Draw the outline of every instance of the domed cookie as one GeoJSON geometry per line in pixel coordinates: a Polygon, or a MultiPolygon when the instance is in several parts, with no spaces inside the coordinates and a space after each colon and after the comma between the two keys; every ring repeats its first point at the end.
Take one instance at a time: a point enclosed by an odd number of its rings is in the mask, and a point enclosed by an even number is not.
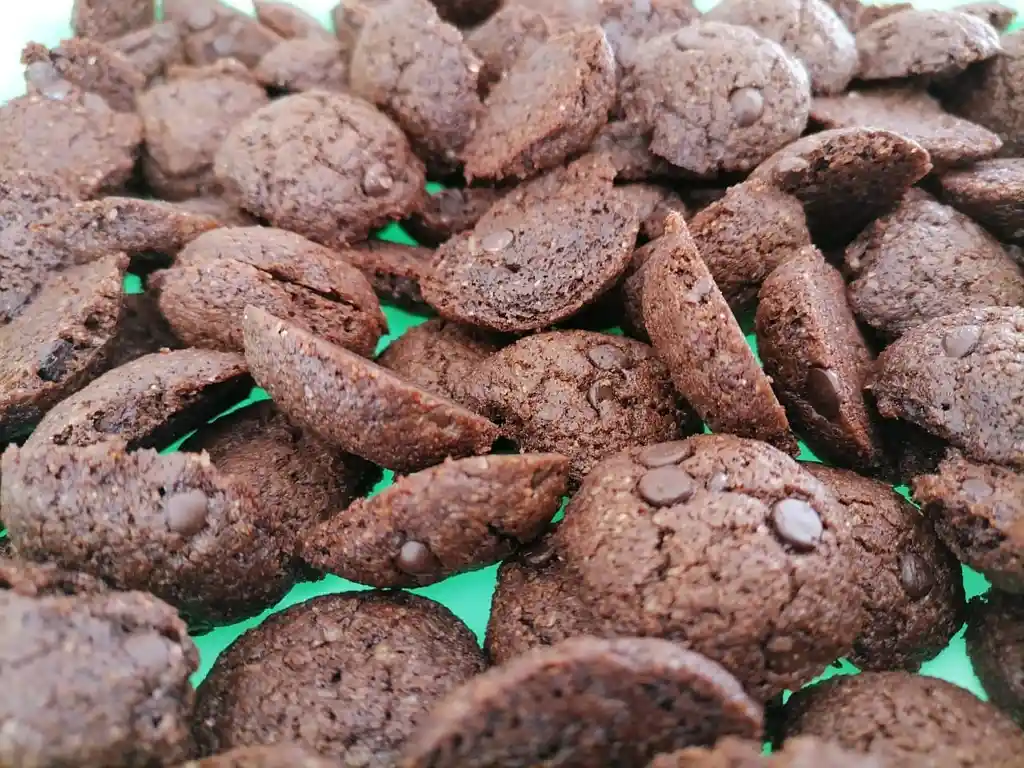
{"type": "Polygon", "coordinates": [[[560,14],[552,13],[557,8],[537,9],[522,3],[514,2],[505,4],[479,26],[466,32],[465,41],[481,61],[480,85],[483,90],[488,91],[501,80],[518,60],[529,56],[551,37],[567,30],[569,26],[560,14]]]}
{"type": "Polygon", "coordinates": [[[119,112],[135,112],[137,95],[146,84],[146,76],[130,61],[113,48],[95,40],[83,38],[68,38],[52,49],[38,43],[29,43],[22,51],[21,62],[25,67],[26,90],[44,92],[59,86],[58,81],[65,81],[85,92],[92,93],[102,97],[110,107],[119,112]]]}
{"type": "Polygon", "coordinates": [[[256,80],[275,93],[293,93],[311,90],[321,90],[342,93],[348,91],[349,69],[348,61],[343,56],[341,45],[332,37],[313,36],[284,40],[265,54],[253,70],[256,80]]]}
{"type": "Polygon", "coordinates": [[[71,15],[71,24],[75,34],[80,37],[96,40],[107,40],[145,27],[153,23],[155,16],[155,0],[74,0],[71,15]]]}
{"type": "MultiPolygon", "coordinates": [[[[430,247],[437,247],[454,235],[470,229],[503,194],[498,190],[482,187],[474,188],[446,188],[433,193],[428,198],[421,211],[412,215],[402,226],[419,244],[430,247]]],[[[519,8],[514,5],[508,8],[519,8]]]]}
{"type": "Polygon", "coordinates": [[[1003,242],[1024,244],[1024,157],[981,161],[965,169],[952,170],[938,177],[943,200],[981,224],[1003,242]]]}
{"type": "Polygon", "coordinates": [[[241,747],[213,756],[185,763],[179,768],[337,768],[336,762],[304,747],[283,742],[272,746],[241,747]]]}
{"type": "Polygon", "coordinates": [[[184,64],[184,49],[178,25],[173,22],[160,22],[106,41],[107,45],[121,53],[128,60],[144,75],[147,83],[152,83],[154,79],[163,75],[173,66],[184,64]]]}
{"type": "Polygon", "coordinates": [[[330,39],[335,39],[331,32],[327,29],[313,16],[289,2],[283,2],[279,0],[253,0],[253,7],[257,20],[262,24],[284,39],[305,38],[313,39],[317,38],[330,39]]]}
{"type": "Polygon", "coordinates": [[[250,68],[255,66],[261,58],[282,39],[268,27],[261,24],[247,14],[219,0],[162,0],[163,20],[177,22],[182,32],[185,51],[189,61],[196,66],[209,65],[220,59],[232,58],[250,68]]]}
{"type": "Polygon", "coordinates": [[[992,590],[983,598],[977,596],[968,606],[967,630],[965,635],[967,652],[974,671],[984,687],[990,701],[1020,724],[1024,721],[1024,678],[1021,671],[1024,667],[1024,598],[992,590]]]}
{"type": "Polygon", "coordinates": [[[786,455],[764,443],[725,435],[701,435],[679,442],[627,449],[596,466],[570,503],[559,531],[568,563],[581,575],[581,595],[614,632],[668,637],[718,661],[738,677],[750,695],[761,701],[813,679],[830,662],[849,651],[862,626],[861,593],[852,567],[854,551],[843,508],[828,489],[786,455]]]}
{"type": "Polygon", "coordinates": [[[380,240],[371,240],[354,247],[338,249],[339,255],[362,272],[381,299],[409,308],[421,309],[424,302],[419,283],[432,271],[433,250],[380,240]]]}
{"type": "Polygon", "coordinates": [[[462,766],[528,766],[550,761],[569,767],[600,765],[641,766],[657,753],[690,745],[707,745],[728,734],[757,739],[762,729],[762,709],[745,695],[738,682],[716,663],[667,641],[650,638],[599,639],[575,637],[548,648],[535,650],[482,674],[450,693],[412,735],[403,752],[402,765],[411,768],[462,766]]]}

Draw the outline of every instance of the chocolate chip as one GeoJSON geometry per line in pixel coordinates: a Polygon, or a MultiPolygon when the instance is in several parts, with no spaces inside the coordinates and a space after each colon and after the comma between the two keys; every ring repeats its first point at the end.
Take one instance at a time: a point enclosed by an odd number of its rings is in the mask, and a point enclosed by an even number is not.
{"type": "Polygon", "coordinates": [[[773,526],[784,542],[799,550],[813,550],[822,536],[823,530],[823,524],[817,512],[805,501],[791,498],[780,501],[773,506],[771,518],[773,526]]]}
{"type": "Polygon", "coordinates": [[[736,125],[741,128],[750,126],[757,122],[763,113],[764,107],[764,99],[760,89],[745,87],[732,92],[729,99],[731,109],[736,125]]]}
{"type": "Polygon", "coordinates": [[[64,339],[58,339],[50,344],[41,355],[37,374],[40,379],[51,382],[61,381],[67,374],[68,366],[72,359],[74,352],[74,347],[73,343],[64,339]]]}
{"type": "Polygon", "coordinates": [[[636,459],[638,463],[647,468],[652,469],[677,463],[688,456],[689,451],[685,443],[679,442],[670,442],[647,446],[638,454],[636,459]]]}
{"type": "Polygon", "coordinates": [[[439,568],[440,563],[427,546],[421,542],[409,540],[402,545],[395,563],[398,569],[410,575],[432,574],[439,568]]]}
{"type": "Polygon", "coordinates": [[[589,403],[594,409],[600,413],[600,404],[607,401],[612,400],[615,396],[615,392],[614,388],[610,382],[603,380],[599,380],[592,384],[587,393],[587,399],[589,403]]]}
{"type": "Polygon", "coordinates": [[[590,360],[598,369],[611,371],[627,369],[631,367],[631,362],[630,358],[624,351],[613,345],[609,344],[601,344],[590,348],[587,352],[587,356],[590,360]]]}
{"type": "Polygon", "coordinates": [[[483,237],[480,242],[480,246],[485,252],[492,253],[496,253],[501,251],[510,246],[514,241],[514,233],[507,229],[500,229],[483,237]]]}
{"type": "Polygon", "coordinates": [[[899,554],[899,577],[901,586],[912,599],[917,600],[927,596],[934,584],[934,577],[927,563],[918,554],[908,552],[899,554]]]}
{"type": "Polygon", "coordinates": [[[362,188],[364,193],[371,197],[379,197],[388,193],[393,187],[394,181],[387,167],[381,163],[374,163],[367,168],[362,181],[362,188]]]}
{"type": "Polygon", "coordinates": [[[981,336],[981,329],[976,326],[968,326],[955,329],[947,333],[943,341],[943,348],[947,356],[958,359],[964,357],[972,351],[980,340],[981,336]]]}
{"type": "Polygon", "coordinates": [[[685,301],[695,304],[699,303],[711,293],[714,286],[714,282],[710,277],[704,276],[699,279],[684,296],[685,301]]]}
{"type": "Polygon", "coordinates": [[[961,485],[962,492],[969,498],[976,501],[989,496],[993,494],[994,490],[988,483],[978,478],[967,478],[961,485]]]}
{"type": "Polygon", "coordinates": [[[655,506],[669,506],[676,503],[687,500],[694,495],[696,488],[694,480],[688,473],[678,467],[672,466],[667,466],[650,470],[640,478],[637,488],[639,495],[646,501],[655,506]]]}
{"type": "Polygon", "coordinates": [[[181,493],[175,494],[167,498],[165,505],[165,510],[169,529],[184,536],[192,536],[202,530],[206,524],[209,501],[205,493],[198,489],[194,489],[181,493]]]}
{"type": "Polygon", "coordinates": [[[816,367],[812,367],[807,376],[806,387],[806,394],[815,410],[827,419],[834,419],[839,415],[841,402],[840,393],[841,384],[838,375],[831,369],[816,367]]]}

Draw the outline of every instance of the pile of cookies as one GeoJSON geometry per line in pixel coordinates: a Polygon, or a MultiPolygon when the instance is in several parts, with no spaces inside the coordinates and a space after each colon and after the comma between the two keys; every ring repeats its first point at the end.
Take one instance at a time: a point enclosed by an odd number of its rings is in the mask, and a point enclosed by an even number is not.
{"type": "Polygon", "coordinates": [[[256,0],[254,17],[216,0],[163,0],[160,22],[152,0],[75,0],[72,39],[24,47],[26,93],[0,107],[0,494],[6,553],[0,561],[0,768],[595,766],[717,768],[1010,768],[1024,761],[1024,30],[1007,33],[1014,12],[992,2],[937,11],[836,0],[723,0],[702,15],[686,0],[342,0],[331,31],[287,2],[256,0]],[[199,658],[191,636],[264,613],[293,588],[331,573],[372,589],[322,595],[280,611],[240,636],[194,691],[199,658]],[[484,645],[446,606],[405,591],[500,563],[484,645]],[[966,625],[966,647],[991,704],[947,682],[914,674],[966,625]],[[966,600],[962,565],[981,573],[995,588],[985,597],[966,600]],[[371,239],[383,226],[401,224],[419,245],[371,239]],[[862,671],[807,686],[841,658],[862,671]],[[391,339],[399,309],[427,320],[391,339]]]}

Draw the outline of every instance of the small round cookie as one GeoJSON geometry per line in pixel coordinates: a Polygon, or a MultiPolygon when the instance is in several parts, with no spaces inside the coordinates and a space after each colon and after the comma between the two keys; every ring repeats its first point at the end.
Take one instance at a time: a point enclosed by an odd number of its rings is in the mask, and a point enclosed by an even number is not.
{"type": "MultiPolygon", "coordinates": [[[[453,236],[472,228],[494,203],[502,197],[502,192],[496,189],[481,187],[476,188],[466,187],[464,188],[446,188],[431,194],[424,205],[422,210],[414,214],[403,223],[403,227],[420,244],[435,249],[453,236]]],[[[515,9],[519,6],[508,6],[515,9]]]]}
{"type": "Polygon", "coordinates": [[[637,207],[640,229],[638,236],[638,243],[643,244],[656,239],[665,234],[667,218],[673,213],[687,219],[689,211],[681,197],[670,187],[648,183],[634,183],[618,186],[619,191],[637,207]]]}
{"type": "Polygon", "coordinates": [[[107,45],[118,52],[129,61],[142,73],[148,83],[152,83],[154,79],[164,75],[170,67],[184,64],[184,50],[178,25],[173,22],[160,22],[107,41],[107,45]]]}
{"type": "Polygon", "coordinates": [[[338,763],[312,750],[293,744],[281,742],[271,746],[240,747],[211,757],[187,762],[178,768],[337,768],[338,763]]]}
{"type": "Polygon", "coordinates": [[[1024,244],[1024,157],[981,161],[967,168],[950,171],[938,177],[943,201],[951,205],[981,224],[1003,242],[1024,244]]]}
{"type": "Polygon", "coordinates": [[[575,485],[603,458],[627,447],[672,440],[698,430],[699,424],[676,396],[668,372],[649,346],[629,338],[579,330],[552,332],[528,336],[490,357],[481,365],[470,387],[470,394],[501,428],[502,434],[525,451],[553,452],[568,456],[572,460],[571,477],[575,485]]]}
{"type": "Polygon", "coordinates": [[[1019,724],[1024,724],[1024,603],[1024,597],[1006,594],[992,589],[984,598],[976,597],[968,606],[967,630],[965,634],[967,653],[971,660],[974,672],[983,685],[991,703],[998,707],[1019,724]]]}
{"type": "Polygon", "coordinates": [[[538,538],[557,511],[567,487],[569,460],[554,453],[474,457],[446,462],[402,478],[373,497],[356,501],[345,510],[307,528],[301,535],[301,557],[313,567],[361,584],[382,588],[424,586],[501,561],[518,548],[538,538]]]}
{"type": "Polygon", "coordinates": [[[960,565],[936,534],[931,521],[885,483],[860,476],[849,471],[808,463],[803,467],[830,489],[845,509],[854,544],[853,562],[865,597],[866,622],[853,647],[849,660],[861,670],[916,669],[944,649],[963,624],[965,601],[960,565]]]}
{"type": "Polygon", "coordinates": [[[462,154],[467,182],[479,179],[498,181],[514,178],[523,179],[561,165],[568,158],[587,148],[607,120],[616,98],[616,73],[614,56],[604,32],[598,27],[582,26],[549,39],[528,56],[520,58],[490,92],[484,103],[484,110],[462,154]]]}
{"type": "Polygon", "coordinates": [[[346,92],[348,88],[349,62],[343,56],[341,45],[332,37],[311,36],[284,40],[265,54],[253,70],[256,79],[273,93],[293,93],[319,89],[331,92],[346,92]]]}
{"type": "Polygon", "coordinates": [[[708,11],[704,20],[749,27],[764,37],[778,43],[806,67],[810,78],[812,90],[815,94],[830,94],[843,92],[858,70],[857,43],[837,13],[823,0],[725,0],[708,11]]]}
{"type": "Polygon", "coordinates": [[[482,671],[486,663],[471,631],[441,604],[403,592],[351,592],[314,598],[273,615],[257,627],[245,633],[219,657],[198,691],[194,730],[201,754],[214,754],[236,747],[266,745],[288,740],[336,761],[373,768],[392,768],[402,744],[438,699],[482,671]]]}
{"type": "Polygon", "coordinates": [[[644,44],[622,81],[620,99],[626,117],[651,133],[651,152],[698,177],[714,178],[723,173],[750,171],[777,150],[799,137],[805,128],[810,105],[810,85],[806,69],[779,46],[748,28],[701,20],[675,32],[662,35],[644,44]]]}
{"type": "Polygon", "coordinates": [[[71,13],[71,25],[77,37],[101,41],[110,39],[145,27],[153,23],[155,16],[155,0],[74,0],[71,13]]]}
{"type": "Polygon", "coordinates": [[[921,760],[932,766],[937,755],[942,757],[942,764],[962,768],[1010,768],[1019,764],[1020,755],[1024,753],[1024,732],[994,707],[978,699],[971,692],[940,679],[901,672],[867,672],[859,675],[834,677],[794,693],[785,707],[784,737],[813,736],[834,741],[845,748],[882,757],[897,766],[907,766],[921,760]]]}
{"type": "Polygon", "coordinates": [[[759,355],[774,387],[805,441],[817,454],[836,463],[868,473],[884,473],[888,468],[888,459],[877,415],[865,400],[863,388],[873,368],[874,358],[847,303],[846,286],[841,275],[813,246],[805,249],[775,269],[761,287],[755,318],[759,355]]]}
{"type": "Polygon", "coordinates": [[[908,9],[884,17],[858,30],[856,40],[860,61],[858,76],[862,81],[883,80],[923,76],[945,78],[962,72],[970,65],[993,57],[1001,52],[999,34],[988,22],[967,13],[925,9],[908,9]]]}
{"type": "Polygon", "coordinates": [[[628,449],[595,466],[568,507],[558,533],[569,564],[579,573],[581,594],[610,631],[671,638],[725,665],[757,700],[766,701],[785,689],[793,689],[814,678],[827,664],[850,650],[862,626],[862,595],[853,566],[854,551],[844,510],[827,487],[783,453],[762,442],[725,435],[699,435],[683,441],[628,449]]]}
{"type": "Polygon", "coordinates": [[[342,258],[360,270],[367,279],[380,299],[414,310],[422,310],[425,304],[420,286],[425,276],[432,271],[433,250],[375,239],[354,247],[341,248],[336,250],[342,258]]]}
{"type": "Polygon", "coordinates": [[[341,246],[364,239],[371,231],[393,219],[399,219],[419,208],[424,197],[424,170],[399,128],[369,103],[352,96],[314,91],[280,98],[234,126],[216,154],[216,172],[240,207],[278,227],[289,230],[329,246],[341,246]]]}
{"type": "Polygon", "coordinates": [[[479,26],[466,32],[466,42],[481,62],[480,83],[481,90],[488,91],[498,83],[519,59],[529,57],[550,38],[567,30],[569,25],[559,14],[551,15],[551,9],[536,9],[520,2],[510,2],[505,4],[479,26]]]}
{"type": "Polygon", "coordinates": [[[968,461],[959,452],[953,451],[940,463],[936,473],[915,478],[912,483],[915,498],[933,521],[938,534],[962,562],[984,574],[998,589],[1017,594],[1024,594],[1024,475],[1002,466],[968,461]]]}
{"type": "Polygon", "coordinates": [[[138,94],[146,84],[146,76],[130,61],[113,48],[97,41],[83,38],[70,38],[51,49],[38,43],[31,43],[22,51],[21,62],[25,67],[26,90],[45,92],[59,81],[65,81],[86,92],[101,96],[111,108],[119,112],[134,112],[138,94]]]}
{"type": "Polygon", "coordinates": [[[928,768],[926,761],[900,762],[890,761],[876,755],[868,755],[845,749],[830,741],[813,737],[798,737],[788,740],[782,749],[774,749],[770,755],[764,755],[762,743],[730,737],[721,740],[712,748],[690,748],[658,757],[649,764],[649,768],[928,768]]]}
{"type": "Polygon", "coordinates": [[[943,205],[917,189],[907,195],[896,210],[874,221],[847,247],[844,256],[850,306],[859,319],[885,339],[892,340],[932,319],[953,314],[973,307],[1024,306],[1024,273],[999,242],[972,220],[952,207],[943,205]]]}
{"type": "Polygon", "coordinates": [[[452,238],[438,250],[431,270],[421,282],[424,298],[442,317],[496,331],[518,333],[542,329],[568,319],[612,288],[628,264],[640,228],[636,208],[618,194],[613,187],[614,169],[604,156],[588,156],[563,169],[557,169],[511,191],[488,210],[472,230],[452,238]]]}
{"type": "Polygon", "coordinates": [[[261,24],[249,15],[219,0],[163,0],[162,5],[163,20],[177,23],[181,31],[186,55],[191,64],[198,66],[210,65],[221,59],[234,59],[249,68],[256,66],[260,58],[280,42],[281,38],[268,27],[261,24]]]}
{"type": "Polygon", "coordinates": [[[744,693],[739,683],[718,664],[668,641],[651,638],[602,639],[587,637],[566,640],[552,647],[534,650],[481,674],[444,698],[414,733],[403,751],[402,765],[411,768],[453,768],[457,766],[531,766],[554,760],[568,768],[599,765],[642,766],[657,753],[694,745],[708,745],[726,734],[756,739],[761,733],[763,716],[760,707],[744,693]]]}
{"type": "Polygon", "coordinates": [[[701,257],[685,225],[677,219],[673,229],[657,241],[643,272],[642,313],[645,327],[655,349],[669,370],[676,388],[711,430],[762,440],[794,455],[799,450],[784,411],[746,341],[742,331],[701,257]]]}
{"type": "Polygon", "coordinates": [[[247,307],[243,321],[246,358],[255,379],[290,418],[346,451],[400,473],[412,472],[437,464],[445,458],[487,453],[500,432],[493,423],[449,400],[408,383],[375,364],[256,307],[247,307]]]}
{"type": "Polygon", "coordinates": [[[253,6],[256,17],[259,22],[284,39],[305,38],[313,39],[317,38],[334,39],[334,35],[315,18],[290,2],[283,2],[279,0],[253,0],[253,6]]]}
{"type": "Polygon", "coordinates": [[[244,349],[242,319],[246,306],[258,306],[273,314],[287,317],[298,326],[315,331],[325,340],[364,356],[372,356],[381,335],[387,331],[387,323],[373,289],[360,271],[333,252],[294,233],[268,227],[219,228],[196,239],[179,254],[174,266],[151,277],[150,284],[159,293],[159,307],[177,336],[189,345],[240,352],[244,349]]]}

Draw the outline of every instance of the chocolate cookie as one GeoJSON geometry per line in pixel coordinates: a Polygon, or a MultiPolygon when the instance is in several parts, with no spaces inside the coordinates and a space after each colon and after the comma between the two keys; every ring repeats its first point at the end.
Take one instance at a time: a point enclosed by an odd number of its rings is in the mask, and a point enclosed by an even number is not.
{"type": "Polygon", "coordinates": [[[913,185],[929,173],[932,167],[928,154],[919,144],[891,131],[868,128],[831,129],[803,137],[776,153],[755,169],[751,177],[775,186],[799,199],[804,205],[809,227],[816,241],[823,245],[845,245],[872,220],[894,208],[913,185]]]}
{"type": "Polygon", "coordinates": [[[764,37],[774,41],[804,64],[809,74],[813,92],[823,94],[843,92],[858,70],[857,43],[849,30],[835,11],[823,0],[724,0],[709,11],[704,18],[710,21],[749,27],[764,37]]]}
{"type": "Polygon", "coordinates": [[[140,71],[148,82],[165,74],[171,67],[184,63],[184,49],[178,25],[173,22],[161,22],[118,37],[108,41],[107,45],[117,51],[140,71]]]}
{"type": "Polygon", "coordinates": [[[925,92],[909,88],[890,87],[870,90],[853,91],[837,96],[814,99],[811,109],[811,120],[827,128],[869,127],[888,130],[920,144],[928,153],[934,165],[941,168],[968,163],[995,155],[1002,146],[1002,140],[993,132],[979,125],[957,117],[943,110],[939,103],[925,92]]]}
{"type": "Polygon", "coordinates": [[[888,463],[877,415],[864,399],[863,388],[873,368],[873,356],[847,303],[845,282],[839,272],[827,263],[817,248],[808,247],[775,269],[761,287],[755,321],[759,355],[781,401],[806,442],[816,453],[839,464],[870,473],[885,472],[888,463]]]}
{"type": "Polygon", "coordinates": [[[334,23],[336,37],[349,57],[356,47],[357,42],[368,19],[375,9],[385,4],[391,0],[340,0],[339,4],[332,9],[332,19],[334,23]]]}
{"type": "Polygon", "coordinates": [[[395,766],[398,750],[435,701],[484,669],[485,662],[470,630],[442,605],[404,592],[354,592],[318,597],[276,614],[241,636],[217,661],[198,692],[195,731],[201,754],[212,754],[234,747],[264,745],[289,740],[332,759],[373,768],[395,766]]]}
{"type": "Polygon", "coordinates": [[[338,254],[361,271],[381,299],[408,308],[422,308],[424,301],[420,287],[421,282],[432,269],[434,250],[379,240],[371,240],[357,246],[339,249],[338,254]]]}
{"type": "Polygon", "coordinates": [[[669,187],[646,183],[633,183],[620,186],[618,191],[636,206],[641,224],[637,242],[644,243],[658,238],[665,234],[667,220],[670,215],[675,214],[686,218],[689,212],[685,203],[679,195],[669,187]]]}
{"type": "Polygon", "coordinates": [[[262,57],[252,72],[262,85],[278,93],[292,93],[318,89],[333,92],[344,92],[348,90],[348,61],[343,58],[340,44],[332,37],[316,37],[285,39],[262,57]]]}
{"type": "Polygon", "coordinates": [[[616,71],[612,50],[602,29],[586,25],[554,37],[542,44],[529,56],[520,58],[494,87],[485,100],[483,113],[463,153],[466,180],[524,178],[560,165],[569,157],[587,148],[605,123],[616,99],[616,71]]]}
{"type": "Polygon", "coordinates": [[[26,67],[25,75],[27,90],[47,91],[56,81],[63,80],[84,91],[101,96],[113,110],[121,112],[135,112],[137,93],[146,85],[146,76],[130,61],[113,48],[93,40],[81,38],[71,38],[62,41],[58,46],[51,49],[37,43],[30,43],[22,52],[21,61],[26,67]]]}
{"type": "Polygon", "coordinates": [[[290,2],[282,2],[278,0],[253,0],[253,6],[257,20],[262,24],[284,39],[307,38],[319,38],[334,39],[333,35],[315,18],[290,2]]]}
{"type": "Polygon", "coordinates": [[[698,425],[690,412],[675,396],[667,370],[646,344],[627,338],[585,331],[558,331],[526,337],[483,361],[471,385],[471,395],[478,400],[483,411],[501,425],[502,433],[525,451],[555,452],[570,457],[572,482],[577,483],[603,458],[629,446],[663,442],[694,432],[698,425]]]}
{"type": "Polygon", "coordinates": [[[1024,244],[1024,158],[990,160],[977,163],[968,168],[951,171],[939,176],[943,200],[983,225],[998,238],[1004,242],[1024,244]]]}
{"type": "Polygon", "coordinates": [[[141,29],[153,23],[155,18],[155,0],[74,0],[71,15],[71,24],[76,36],[100,41],[107,40],[141,29]]]}
{"type": "Polygon", "coordinates": [[[7,590],[0,592],[0,604],[6,627],[0,646],[0,684],[17,695],[6,696],[0,706],[0,714],[8,731],[0,744],[0,763],[13,766],[102,765],[112,768],[172,764],[187,758],[191,751],[190,720],[194,695],[188,678],[198,668],[198,653],[174,609],[152,596],[138,592],[67,595],[61,593],[30,596],[7,590]]]}
{"type": "Polygon", "coordinates": [[[155,85],[138,97],[138,109],[144,125],[147,151],[143,166],[147,182],[159,194],[170,199],[181,199],[220,191],[213,173],[214,156],[230,130],[268,101],[265,91],[249,72],[237,62],[228,60],[207,67],[174,69],[172,79],[155,85]]]}
{"type": "Polygon", "coordinates": [[[281,40],[279,36],[250,16],[218,0],[163,0],[163,19],[178,23],[183,36],[186,55],[189,61],[196,66],[209,65],[220,59],[234,59],[251,68],[281,40]]]}
{"type": "Polygon", "coordinates": [[[928,768],[924,761],[901,762],[889,761],[879,756],[863,754],[842,748],[833,742],[813,737],[798,737],[788,740],[782,749],[776,749],[769,755],[764,755],[762,743],[731,737],[718,741],[713,748],[693,747],[669,754],[659,756],[649,764],[648,768],[811,768],[815,767],[844,768],[928,768]]]}
{"type": "Polygon", "coordinates": [[[659,356],[664,360],[677,390],[692,406],[711,430],[761,439],[795,455],[798,449],[783,409],[772,390],[770,382],[761,370],[737,322],[711,276],[685,226],[679,221],[679,226],[659,239],[644,270],[642,297],[642,313],[645,327],[659,356]]]}
{"type": "Polygon", "coordinates": [[[446,188],[433,193],[427,199],[422,210],[412,215],[403,225],[410,235],[421,245],[436,248],[454,235],[472,228],[487,211],[502,195],[501,191],[490,188],[467,188],[446,188]]]}
{"type": "Polygon", "coordinates": [[[1021,674],[1024,664],[1024,598],[992,590],[984,598],[978,597],[969,604],[966,637],[966,647],[975,673],[988,694],[990,702],[1001,709],[1019,724],[1024,723],[1024,679],[1021,674]]]}
{"type": "Polygon", "coordinates": [[[1024,735],[1012,721],[968,691],[943,680],[900,672],[870,672],[854,676],[835,677],[797,692],[788,701],[785,711],[785,736],[816,736],[833,740],[842,746],[859,752],[877,755],[898,765],[913,765],[916,760],[941,756],[942,764],[958,768],[1009,768],[1017,764],[1024,749],[1024,735]]]}
{"type": "Polygon", "coordinates": [[[600,23],[607,36],[622,71],[631,69],[638,53],[647,41],[687,26],[700,18],[700,13],[690,0],[651,0],[639,3],[632,0],[600,0],[587,3],[575,3],[577,7],[588,4],[597,8],[600,23]]]}
{"type": "Polygon", "coordinates": [[[879,80],[925,76],[944,78],[962,72],[970,65],[996,56],[1001,50],[999,35],[989,23],[975,16],[960,12],[923,9],[909,9],[885,17],[857,31],[856,43],[860,59],[859,78],[863,80],[879,80]]]}
{"type": "Polygon", "coordinates": [[[636,208],[617,194],[612,185],[615,170],[603,156],[582,158],[565,169],[558,169],[515,189],[493,205],[472,230],[452,238],[438,250],[432,271],[420,283],[425,300],[446,318],[503,332],[523,332],[542,329],[567,319],[608,291],[626,269],[640,227],[636,208]]]}
{"type": "Polygon", "coordinates": [[[526,654],[482,674],[450,693],[411,737],[403,753],[402,765],[412,768],[468,766],[531,766],[554,760],[567,767],[600,765],[641,766],[657,753],[691,745],[709,745],[725,734],[757,738],[762,728],[762,709],[745,695],[738,682],[719,665],[674,643],[652,638],[597,639],[577,638],[526,654]]]}
{"type": "Polygon", "coordinates": [[[321,756],[316,752],[294,744],[281,743],[271,746],[240,747],[221,754],[183,764],[180,768],[337,768],[337,762],[321,756]]]}
{"type": "Polygon", "coordinates": [[[402,218],[418,208],[424,196],[424,171],[398,127],[370,104],[349,95],[308,92],[279,99],[239,123],[223,142],[217,155],[217,173],[242,208],[280,227],[333,247],[364,239],[370,232],[393,218],[402,218]]]}
{"type": "Polygon", "coordinates": [[[254,376],[289,417],[347,451],[398,472],[411,472],[436,464],[448,456],[456,457],[489,452],[499,430],[491,422],[440,396],[429,393],[402,380],[369,361],[332,344],[291,323],[278,319],[256,307],[247,307],[243,323],[246,357],[254,376]]]}
{"type": "Polygon", "coordinates": [[[998,33],[1005,32],[1015,21],[1017,14],[1015,9],[999,2],[982,2],[963,3],[953,6],[953,10],[976,16],[986,21],[994,27],[998,33]]]}
{"type": "Polygon", "coordinates": [[[325,340],[370,357],[388,325],[370,285],[357,269],[339,258],[337,254],[292,232],[265,227],[219,228],[196,239],[180,253],[171,269],[155,274],[151,282],[158,292],[160,309],[177,335],[189,345],[236,351],[243,351],[242,315],[248,305],[260,307],[315,332],[325,340]]]}
{"type": "Polygon", "coordinates": [[[650,151],[694,175],[713,178],[722,173],[749,171],[782,147],[799,137],[806,125],[810,102],[810,86],[806,69],[777,44],[744,27],[702,21],[647,42],[637,54],[632,67],[621,82],[621,102],[626,117],[651,133],[650,151]]]}
{"type": "Polygon", "coordinates": [[[849,650],[862,627],[861,593],[853,567],[854,550],[844,509],[825,486],[783,453],[763,443],[727,435],[699,435],[684,441],[627,449],[596,466],[569,505],[559,531],[568,562],[579,574],[581,595],[612,631],[671,638],[725,665],[760,702],[812,679],[829,663],[849,650]]]}
{"type": "Polygon", "coordinates": [[[936,474],[919,476],[913,480],[914,496],[934,523],[939,535],[962,562],[981,572],[999,589],[1014,593],[1024,593],[1024,475],[999,465],[978,463],[967,460],[959,452],[953,451],[940,464],[936,474]]]}
{"type": "Polygon", "coordinates": [[[104,370],[112,341],[116,336],[122,312],[122,281],[129,261],[123,254],[113,254],[90,264],[71,268],[53,275],[42,287],[32,303],[8,324],[0,328],[0,445],[28,433],[50,408],[87,384],[104,370]]]}
{"type": "Polygon", "coordinates": [[[519,59],[529,57],[551,37],[566,31],[568,26],[559,15],[548,15],[552,9],[536,9],[517,2],[506,3],[482,24],[466,33],[465,42],[477,56],[481,64],[479,83],[483,90],[488,91],[501,80],[519,59]]]}

